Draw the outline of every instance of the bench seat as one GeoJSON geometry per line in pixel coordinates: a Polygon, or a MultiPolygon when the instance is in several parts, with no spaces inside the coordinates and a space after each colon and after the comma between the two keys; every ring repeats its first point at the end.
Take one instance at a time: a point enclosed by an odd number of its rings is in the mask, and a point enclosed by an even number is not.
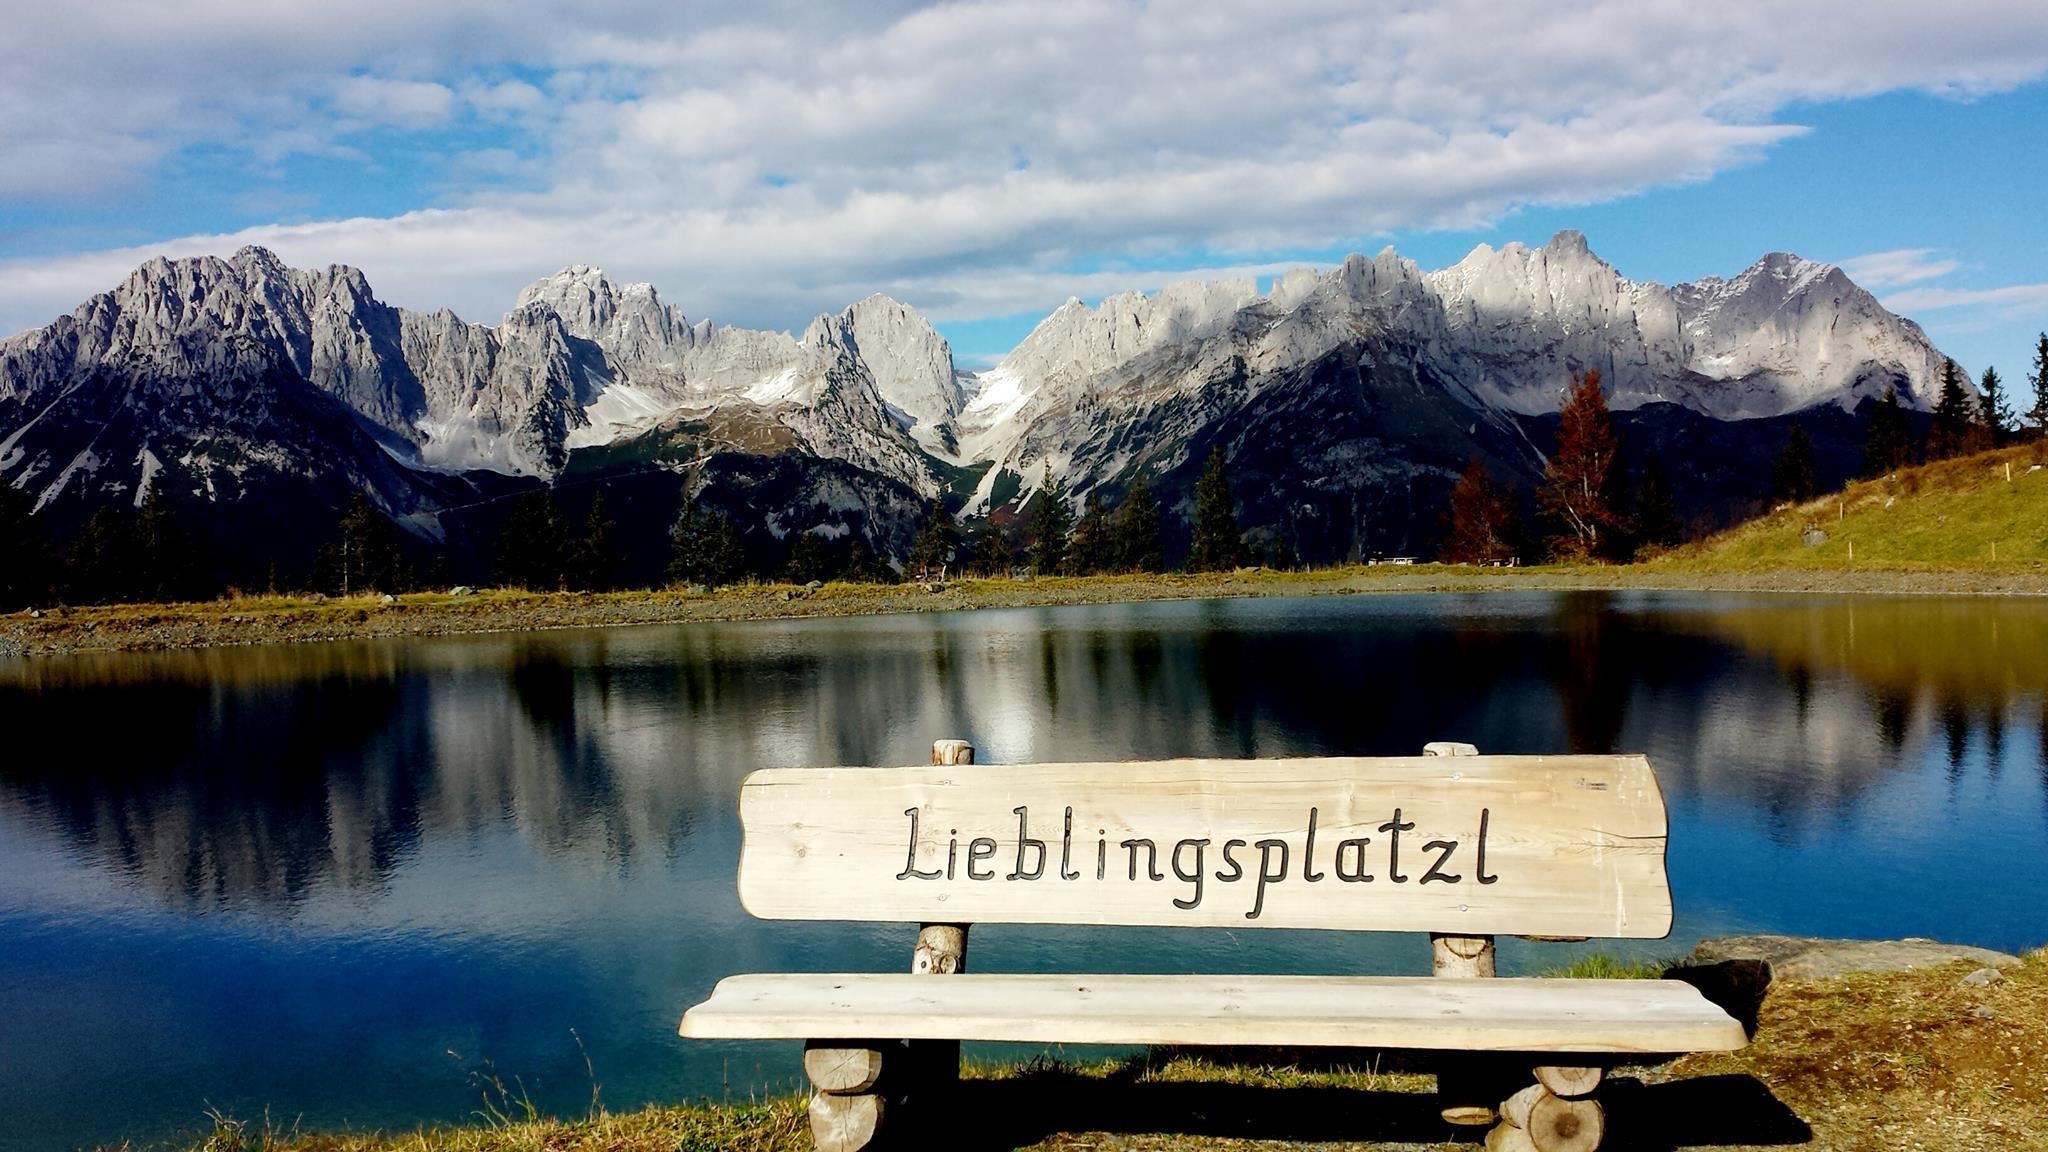
{"type": "Polygon", "coordinates": [[[1263,975],[963,974],[943,979],[905,974],[747,974],[721,980],[708,1000],[687,1010],[680,1035],[704,1039],[858,1039],[957,1040],[1126,1045],[1327,1046],[1479,1051],[1640,1054],[1737,1050],[1747,1044],[1742,1025],[1686,983],[1670,980],[1472,979],[1263,975]]]}

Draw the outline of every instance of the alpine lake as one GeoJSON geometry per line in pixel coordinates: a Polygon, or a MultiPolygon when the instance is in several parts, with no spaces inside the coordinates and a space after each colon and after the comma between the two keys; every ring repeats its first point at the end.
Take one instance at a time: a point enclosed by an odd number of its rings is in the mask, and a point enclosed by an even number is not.
{"type": "MultiPolygon", "coordinates": [[[[793,1092],[801,1080],[798,1046],[681,1041],[676,1019],[721,977],[740,971],[907,971],[915,926],[754,921],[737,901],[738,785],[754,768],[927,763],[935,738],[966,738],[981,762],[1416,754],[1427,741],[1462,740],[1491,753],[1646,752],[1670,807],[1675,928],[1663,942],[1501,943],[1503,973],[1541,973],[1588,951],[1677,958],[1703,937],[1749,932],[1881,938],[1920,936],[2014,951],[2048,942],[2048,599],[1514,592],[1182,602],[719,624],[0,661],[0,1150],[160,1142],[207,1131],[207,1109],[288,1128],[400,1128],[473,1119],[500,1084],[551,1112],[793,1092]]],[[[1426,973],[1422,936],[1277,930],[1093,929],[984,925],[974,930],[970,964],[978,971],[1426,973]]]]}

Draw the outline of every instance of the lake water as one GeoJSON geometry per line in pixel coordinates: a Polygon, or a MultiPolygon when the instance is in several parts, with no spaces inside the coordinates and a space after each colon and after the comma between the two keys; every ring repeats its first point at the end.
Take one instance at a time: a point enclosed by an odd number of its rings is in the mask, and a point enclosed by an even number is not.
{"type": "MultiPolygon", "coordinates": [[[[673,1035],[680,1011],[735,971],[907,968],[914,926],[766,924],[745,917],[735,895],[738,782],[758,766],[924,763],[934,738],[967,737],[983,761],[1416,753],[1427,740],[1467,740],[1490,752],[1648,752],[1671,805],[1675,933],[1635,951],[1676,956],[1704,935],[1746,931],[1881,937],[1921,935],[2016,950],[2048,941],[2048,601],[1496,593],[1488,595],[1198,602],[675,627],[0,662],[0,1148],[166,1138],[204,1127],[205,1108],[316,1128],[461,1121],[479,1107],[478,1076],[496,1074],[554,1112],[581,1113],[598,1083],[607,1106],[785,1090],[799,1079],[796,1046],[686,1043],[673,1035]]],[[[1423,937],[1274,931],[1079,930],[977,927],[970,956],[976,970],[1426,972],[1423,937]]],[[[1569,959],[1570,946],[1502,942],[1505,969],[1536,972],[1569,959]]]]}

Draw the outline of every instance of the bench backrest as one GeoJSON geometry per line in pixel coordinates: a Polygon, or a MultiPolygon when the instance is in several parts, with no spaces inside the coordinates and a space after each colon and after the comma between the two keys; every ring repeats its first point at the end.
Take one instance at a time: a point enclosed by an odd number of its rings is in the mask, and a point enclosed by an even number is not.
{"type": "Polygon", "coordinates": [[[1343,758],[764,770],[748,776],[739,807],[745,834],[739,877],[741,902],[754,916],[775,919],[1304,928],[1662,939],[1670,931],[1672,906],[1665,868],[1667,813],[1651,767],[1642,755],[1343,758]]]}

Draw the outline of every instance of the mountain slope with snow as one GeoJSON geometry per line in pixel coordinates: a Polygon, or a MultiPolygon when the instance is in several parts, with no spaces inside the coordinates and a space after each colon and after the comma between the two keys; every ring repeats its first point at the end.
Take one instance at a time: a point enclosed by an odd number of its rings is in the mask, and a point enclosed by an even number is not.
{"type": "Polygon", "coordinates": [[[495,326],[384,305],[355,268],[291,269],[258,247],[227,258],[155,259],[49,326],[0,341],[0,478],[48,504],[63,497],[135,500],[147,485],[167,483],[194,500],[219,498],[223,452],[191,449],[232,428],[243,472],[256,460],[309,475],[324,470],[431,535],[439,474],[486,471],[551,480],[583,453],[597,466],[698,461],[726,453],[792,453],[869,472],[918,500],[978,481],[963,511],[991,511],[1000,491],[1028,498],[1048,473],[1063,478],[1078,500],[1098,488],[1113,497],[1141,478],[1178,500],[1197,460],[1216,444],[1260,479],[1257,513],[1299,534],[1306,515],[1331,537],[1416,547],[1413,523],[1469,455],[1481,455],[1510,477],[1541,470],[1540,432],[1577,370],[1600,369],[1617,411],[1685,411],[1653,425],[1787,419],[1828,404],[1846,411],[1894,386],[1915,409],[1930,407],[1943,358],[1916,325],[1891,314],[1836,267],[1772,253],[1735,277],[1668,286],[1627,279],[1569,231],[1540,246],[1479,247],[1453,266],[1429,273],[1391,250],[1277,278],[1264,292],[1251,280],[1182,283],[1058,307],[990,371],[959,373],[946,342],[914,308],[876,294],[814,321],[799,335],[694,323],[648,284],[617,284],[597,268],[575,265],[530,284],[495,326]]]}

